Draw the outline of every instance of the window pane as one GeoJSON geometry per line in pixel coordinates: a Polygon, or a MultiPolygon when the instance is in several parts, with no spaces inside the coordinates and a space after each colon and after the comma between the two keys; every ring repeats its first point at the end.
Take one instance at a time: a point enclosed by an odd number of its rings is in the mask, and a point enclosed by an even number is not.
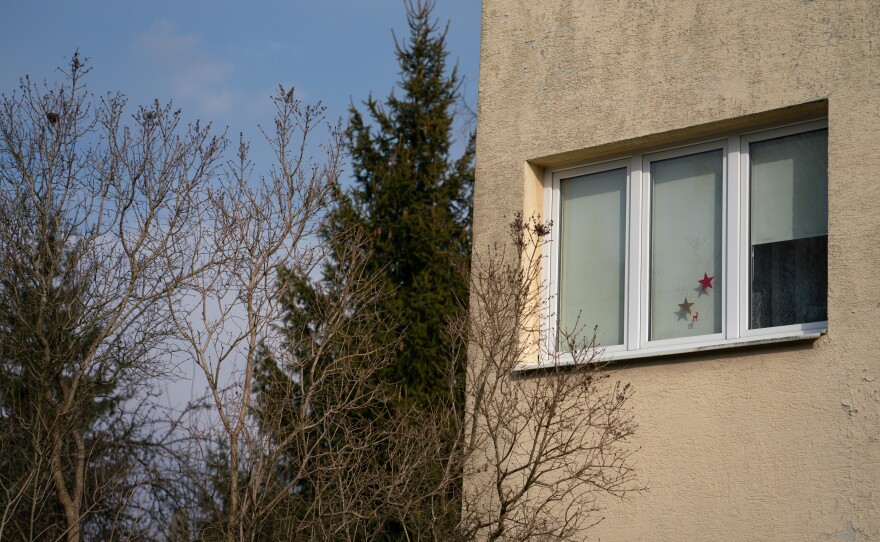
{"type": "Polygon", "coordinates": [[[721,149],[698,154],[657,161],[651,164],[652,190],[650,295],[650,340],[657,340],[720,333],[722,329],[722,299],[723,157],[721,149]]]}
{"type": "Polygon", "coordinates": [[[750,328],[754,329],[827,320],[827,129],[749,144],[751,195],[751,293],[750,328]]]}
{"type": "Polygon", "coordinates": [[[624,168],[562,180],[559,322],[558,349],[566,349],[565,333],[577,333],[580,339],[591,340],[594,326],[597,330],[597,342],[604,346],[622,344],[624,339],[624,293],[626,194],[627,172],[624,168]]]}

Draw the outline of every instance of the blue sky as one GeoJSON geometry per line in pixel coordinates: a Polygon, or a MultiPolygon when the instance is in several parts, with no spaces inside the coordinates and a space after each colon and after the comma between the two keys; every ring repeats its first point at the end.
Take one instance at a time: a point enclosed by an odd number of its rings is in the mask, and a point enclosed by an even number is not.
{"type": "MultiPolygon", "coordinates": [[[[210,120],[234,139],[241,132],[255,144],[256,161],[267,159],[260,147],[257,125],[271,122],[272,106],[268,98],[280,84],[295,87],[299,96],[311,103],[319,100],[326,106],[328,119],[346,118],[349,102],[360,103],[371,90],[376,97],[385,97],[397,79],[398,69],[393,50],[392,29],[400,37],[407,36],[403,0],[274,0],[232,1],[158,0],[146,1],[108,0],[56,1],[20,0],[7,3],[0,25],[0,92],[8,94],[17,88],[19,77],[28,74],[33,80],[58,80],[57,69],[78,48],[94,68],[87,82],[93,92],[119,91],[127,95],[131,106],[172,98],[188,119],[210,120]]],[[[480,18],[480,0],[438,0],[434,15],[443,23],[449,22],[448,50],[465,78],[464,99],[475,111],[478,73],[480,18]]]]}
{"type": "MultiPolygon", "coordinates": [[[[299,96],[310,103],[320,100],[326,107],[328,120],[345,119],[350,102],[358,104],[371,92],[380,99],[388,95],[398,78],[399,69],[394,54],[392,29],[400,39],[408,36],[403,0],[271,0],[233,1],[157,0],[136,2],[132,0],[14,0],[6,3],[0,23],[0,93],[12,94],[22,76],[29,75],[32,80],[55,82],[63,77],[57,71],[78,48],[93,69],[86,81],[92,93],[121,92],[128,96],[131,114],[137,105],[172,99],[187,121],[206,120],[228,133],[234,144],[240,131],[252,142],[251,153],[256,175],[269,169],[272,157],[256,125],[271,126],[273,107],[269,99],[279,85],[294,85],[299,96]]],[[[451,63],[458,62],[466,103],[476,110],[480,25],[480,0],[438,0],[434,15],[443,24],[449,21],[448,48],[451,63]]],[[[170,404],[190,398],[205,385],[200,376],[171,383],[164,393],[170,404]]],[[[183,375],[198,375],[194,368],[182,365],[183,375]]],[[[343,183],[349,178],[349,171],[343,172],[343,183]]]]}

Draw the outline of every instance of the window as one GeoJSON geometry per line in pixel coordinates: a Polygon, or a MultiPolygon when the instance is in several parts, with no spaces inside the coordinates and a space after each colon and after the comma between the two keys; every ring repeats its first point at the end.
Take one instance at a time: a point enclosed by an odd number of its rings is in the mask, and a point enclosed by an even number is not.
{"type": "Polygon", "coordinates": [[[548,312],[555,349],[564,351],[568,333],[588,340],[596,329],[596,341],[609,357],[620,358],[729,346],[761,340],[813,336],[827,329],[827,121],[815,121],[772,130],[732,136],[695,145],[633,155],[622,159],[549,172],[544,186],[553,226],[547,269],[551,295],[548,312]]]}

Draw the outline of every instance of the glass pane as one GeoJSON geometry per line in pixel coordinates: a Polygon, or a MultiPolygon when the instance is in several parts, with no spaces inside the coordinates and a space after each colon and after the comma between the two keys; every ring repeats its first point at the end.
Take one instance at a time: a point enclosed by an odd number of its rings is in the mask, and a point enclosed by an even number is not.
{"type": "Polygon", "coordinates": [[[718,333],[722,332],[722,305],[723,155],[721,149],[698,154],[657,161],[651,164],[652,188],[650,298],[650,340],[658,340],[718,333]]]}
{"type": "Polygon", "coordinates": [[[749,146],[751,205],[750,221],[751,243],[751,291],[750,328],[754,329],[827,320],[827,130],[826,129],[753,143],[749,146]]]}
{"type": "Polygon", "coordinates": [[[624,168],[562,180],[559,320],[558,349],[567,350],[566,333],[577,334],[578,339],[590,341],[595,327],[598,343],[604,346],[622,344],[624,340],[624,294],[626,194],[627,172],[624,168]]]}

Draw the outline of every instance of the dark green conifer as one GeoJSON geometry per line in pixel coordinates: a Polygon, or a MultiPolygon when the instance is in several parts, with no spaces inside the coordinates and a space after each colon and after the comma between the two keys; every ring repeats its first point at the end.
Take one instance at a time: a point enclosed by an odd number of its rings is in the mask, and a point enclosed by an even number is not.
{"type": "Polygon", "coordinates": [[[387,292],[382,309],[399,321],[403,332],[391,378],[402,383],[405,398],[419,403],[449,390],[438,361],[445,355],[444,320],[455,312],[457,303],[467,297],[467,284],[458,267],[466,263],[470,250],[470,197],[473,178],[473,136],[459,157],[452,156],[455,103],[459,100],[460,81],[456,68],[447,69],[446,29],[441,30],[431,16],[432,3],[408,4],[409,39],[404,43],[396,42],[396,52],[401,69],[400,94],[393,92],[382,104],[371,96],[364,103],[365,113],[353,106],[347,135],[354,177],[354,187],[335,209],[333,228],[358,229],[370,238],[372,255],[368,263],[369,271],[383,277],[387,292]]]}
{"type": "MultiPolygon", "coordinates": [[[[432,18],[433,2],[407,3],[409,38],[394,43],[401,70],[398,87],[382,103],[370,95],[361,111],[352,105],[346,140],[351,159],[353,183],[348,190],[336,183],[333,207],[322,238],[329,255],[319,281],[294,268],[283,276],[281,300],[288,310],[284,322],[290,356],[297,361],[316,360],[314,368],[327,367],[332,374],[339,360],[354,364],[391,363],[371,380],[374,390],[364,405],[350,405],[341,419],[333,404],[310,401],[308,411],[326,426],[345,425],[344,435],[361,434],[357,427],[378,428],[378,434],[390,434],[387,427],[407,418],[411,412],[462,399],[460,391],[452,398],[445,360],[451,350],[445,331],[446,322],[467,298],[467,281],[460,270],[469,263],[471,196],[474,155],[473,135],[469,136],[460,155],[454,152],[454,130],[461,83],[456,68],[447,66],[446,33],[432,18]],[[349,321],[331,333],[326,332],[328,308],[349,306],[349,321]],[[358,279],[376,287],[381,291],[365,292],[358,279]]],[[[267,356],[255,374],[256,418],[263,431],[278,437],[303,424],[289,423],[301,404],[300,397],[312,378],[294,363],[290,369],[267,356]]],[[[423,511],[411,509],[405,518],[385,510],[363,527],[382,540],[405,539],[404,533],[427,533],[437,529],[438,514],[455,517],[461,505],[453,494],[425,498],[423,511]]],[[[319,467],[295,482],[297,490],[292,501],[309,500],[311,492],[335,490],[317,481],[319,467]]],[[[379,439],[373,448],[377,481],[385,470],[390,478],[395,468],[389,452],[394,443],[379,439]]],[[[441,475],[441,464],[422,464],[418,482],[430,488],[441,475]]],[[[329,452],[336,444],[317,435],[304,435],[304,442],[318,443],[329,452]]],[[[291,446],[286,455],[287,465],[298,466],[301,454],[291,446]]],[[[341,378],[337,386],[350,386],[349,379],[341,378]]],[[[455,428],[450,427],[449,440],[454,439],[455,428]]],[[[334,385],[324,377],[321,386],[334,385]]],[[[298,514],[292,502],[289,513],[298,514]]]]}

